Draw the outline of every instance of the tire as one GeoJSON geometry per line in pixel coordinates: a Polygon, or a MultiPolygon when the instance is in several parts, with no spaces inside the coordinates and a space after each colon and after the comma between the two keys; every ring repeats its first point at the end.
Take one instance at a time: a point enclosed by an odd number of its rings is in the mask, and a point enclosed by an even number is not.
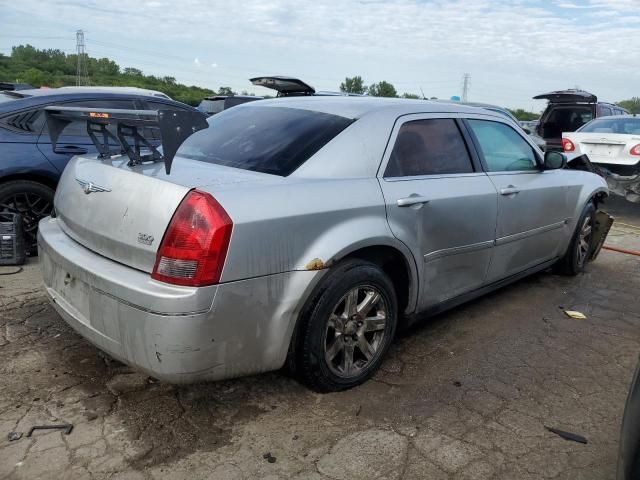
{"type": "Polygon", "coordinates": [[[26,180],[15,180],[0,184],[0,211],[7,212],[18,213],[22,215],[23,221],[23,228],[26,251],[31,256],[37,255],[37,234],[38,222],[43,218],[51,214],[53,207],[54,190],[47,186],[38,182],[26,180]]]}
{"type": "Polygon", "coordinates": [[[342,391],[361,384],[371,377],[379,367],[393,340],[397,324],[397,301],[393,284],[387,275],[375,264],[359,260],[347,260],[333,267],[303,311],[299,320],[298,331],[293,341],[297,343],[292,350],[294,372],[302,382],[315,391],[324,392],[342,391]]]}
{"type": "Polygon", "coordinates": [[[577,223],[576,228],[568,248],[563,258],[559,260],[554,269],[561,274],[575,276],[583,271],[593,250],[592,232],[594,227],[596,210],[593,203],[589,202],[585,207],[577,223]],[[588,229],[588,234],[584,234],[588,229]]]}

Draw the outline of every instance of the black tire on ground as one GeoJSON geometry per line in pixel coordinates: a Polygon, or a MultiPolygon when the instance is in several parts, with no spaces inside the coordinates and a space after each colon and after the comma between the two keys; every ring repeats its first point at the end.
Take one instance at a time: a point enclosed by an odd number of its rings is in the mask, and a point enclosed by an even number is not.
{"type": "Polygon", "coordinates": [[[331,268],[314,295],[303,309],[297,329],[289,365],[299,379],[310,388],[319,392],[342,391],[361,384],[371,377],[379,367],[393,340],[397,324],[397,300],[392,282],[380,267],[372,263],[351,258],[331,268]]]}
{"type": "Polygon", "coordinates": [[[38,222],[43,218],[51,214],[53,206],[54,190],[43,184],[35,181],[25,180],[13,180],[0,184],[0,211],[6,211],[21,214],[23,219],[23,228],[27,253],[32,256],[37,255],[37,232],[38,222]]]}
{"type": "Polygon", "coordinates": [[[589,202],[584,208],[580,217],[576,225],[576,229],[565,255],[559,260],[555,266],[555,270],[561,274],[575,276],[583,271],[593,250],[592,234],[595,220],[596,209],[593,203],[589,202]],[[583,235],[587,228],[590,233],[587,235],[583,235]],[[579,248],[582,244],[582,249],[579,248]]]}

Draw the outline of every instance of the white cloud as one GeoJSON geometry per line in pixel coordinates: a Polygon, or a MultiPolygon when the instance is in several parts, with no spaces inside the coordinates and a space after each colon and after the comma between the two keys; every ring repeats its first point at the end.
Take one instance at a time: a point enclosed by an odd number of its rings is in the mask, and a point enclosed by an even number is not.
{"type": "Polygon", "coordinates": [[[611,101],[639,94],[640,72],[629,67],[631,59],[640,58],[640,23],[635,18],[639,0],[555,0],[555,5],[531,0],[396,0],[367,2],[318,0],[312,3],[289,0],[226,2],[219,0],[152,0],[161,6],[141,12],[130,0],[112,0],[107,8],[102,0],[61,0],[45,3],[23,0],[20,7],[7,6],[8,11],[22,9],[29,12],[29,22],[17,15],[5,24],[2,31],[22,38],[69,31],[71,49],[73,26],[52,28],[51,18],[74,18],[74,23],[92,32],[86,47],[100,56],[112,56],[121,64],[137,66],[147,72],[176,76],[178,80],[212,87],[222,84],[253,91],[247,79],[262,74],[295,74],[321,90],[335,90],[346,75],[361,74],[367,83],[385,79],[394,83],[399,91],[406,91],[446,97],[460,93],[460,78],[465,71],[472,73],[471,99],[530,108],[532,96],[545,90],[569,87],[578,83],[611,101]],[[200,68],[202,59],[215,56],[217,66],[215,76],[200,68]],[[103,46],[91,44],[91,38],[131,47],[101,51],[103,46]],[[112,35],[113,31],[121,32],[116,40],[112,35]]]}

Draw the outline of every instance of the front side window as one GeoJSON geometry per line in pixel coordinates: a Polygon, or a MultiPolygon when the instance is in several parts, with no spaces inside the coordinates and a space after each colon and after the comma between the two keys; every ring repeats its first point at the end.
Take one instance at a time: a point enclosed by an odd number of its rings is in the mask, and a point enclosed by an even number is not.
{"type": "Polygon", "coordinates": [[[177,155],[200,161],[242,169],[283,176],[289,175],[354,121],[348,118],[316,111],[295,108],[279,107],[248,107],[240,106],[231,108],[209,118],[209,128],[197,132],[188,138],[178,150],[177,155]]]}
{"type": "Polygon", "coordinates": [[[611,108],[602,106],[604,107],[601,107],[601,116],[610,116],[612,115],[612,111],[611,108]]]}
{"type": "Polygon", "coordinates": [[[409,121],[403,124],[398,133],[384,176],[389,177],[415,176],[441,174],[470,173],[474,171],[470,157],[463,138],[454,119],[428,119],[424,120],[409,121]]]}
{"type": "Polygon", "coordinates": [[[502,123],[490,121],[469,119],[468,122],[477,139],[486,163],[488,171],[494,172],[507,171],[517,171],[538,170],[535,154],[532,147],[511,127],[502,123]]]}

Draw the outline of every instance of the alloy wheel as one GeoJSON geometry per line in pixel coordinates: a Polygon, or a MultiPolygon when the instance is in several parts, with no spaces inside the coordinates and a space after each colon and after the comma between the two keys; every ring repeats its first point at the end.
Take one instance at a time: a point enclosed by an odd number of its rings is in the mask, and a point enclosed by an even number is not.
{"type": "Polygon", "coordinates": [[[39,221],[43,218],[51,214],[52,208],[52,202],[36,193],[28,192],[22,192],[6,196],[0,200],[0,212],[6,212],[19,214],[22,216],[25,245],[28,251],[34,251],[37,247],[37,230],[39,221]]]}
{"type": "Polygon", "coordinates": [[[388,333],[387,323],[388,307],[380,291],[372,286],[360,286],[352,289],[344,295],[336,305],[327,322],[324,341],[324,351],[326,364],[333,373],[344,378],[351,378],[357,376],[373,362],[377,359],[381,352],[388,333]]]}
{"type": "Polygon", "coordinates": [[[591,238],[592,232],[591,217],[587,216],[584,221],[580,230],[577,245],[577,258],[579,266],[583,266],[587,259],[590,249],[591,238]]]}

